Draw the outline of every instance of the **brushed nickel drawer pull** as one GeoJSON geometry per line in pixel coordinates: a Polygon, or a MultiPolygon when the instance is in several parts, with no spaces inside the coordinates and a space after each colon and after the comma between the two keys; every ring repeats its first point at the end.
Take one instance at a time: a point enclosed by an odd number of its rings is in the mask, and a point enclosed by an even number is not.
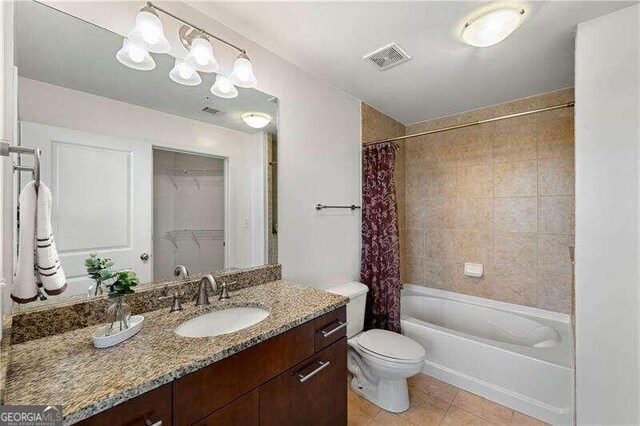
{"type": "Polygon", "coordinates": [[[337,322],[337,326],[327,331],[326,329],[322,329],[320,332],[325,338],[330,336],[347,326],[347,321],[343,322],[338,320],[337,322]]]}
{"type": "Polygon", "coordinates": [[[153,422],[152,420],[148,419],[147,418],[145,422],[146,426],[162,426],[163,424],[162,420],[156,421],[158,422],[153,422]]]}
{"type": "Polygon", "coordinates": [[[317,361],[319,365],[316,369],[309,373],[310,374],[305,375],[299,372],[296,373],[300,382],[303,383],[310,379],[311,378],[330,365],[330,361],[321,361],[319,360],[317,361]]]}

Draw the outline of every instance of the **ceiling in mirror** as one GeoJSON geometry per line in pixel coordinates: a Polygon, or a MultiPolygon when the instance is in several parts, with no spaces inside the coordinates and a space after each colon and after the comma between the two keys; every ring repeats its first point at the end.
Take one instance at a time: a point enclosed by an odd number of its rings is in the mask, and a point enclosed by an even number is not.
{"type": "Polygon", "coordinates": [[[16,13],[16,60],[19,76],[92,94],[248,133],[264,131],[275,132],[278,106],[276,98],[254,89],[237,88],[238,96],[229,100],[215,96],[209,90],[216,81],[216,73],[201,73],[202,83],[197,86],[187,86],[173,82],[169,75],[175,64],[175,58],[166,54],[152,54],[157,66],[151,71],[139,71],[126,67],[116,60],[115,55],[123,46],[123,40],[121,36],[36,2],[17,2],[16,13]],[[256,129],[244,122],[243,117],[251,113],[262,113],[274,118],[267,128],[256,129]]]}

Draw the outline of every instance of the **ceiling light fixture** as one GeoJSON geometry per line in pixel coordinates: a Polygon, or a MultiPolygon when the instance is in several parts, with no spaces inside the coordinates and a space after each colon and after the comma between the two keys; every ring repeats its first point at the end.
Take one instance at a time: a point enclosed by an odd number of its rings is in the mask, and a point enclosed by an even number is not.
{"type": "Polygon", "coordinates": [[[122,48],[117,52],[116,57],[119,62],[133,69],[145,71],[151,70],[156,67],[156,63],[150,55],[149,52],[136,45],[126,38],[124,38],[122,48]]]}
{"type": "Polygon", "coordinates": [[[242,120],[248,125],[253,128],[258,129],[264,128],[266,126],[271,122],[271,118],[269,115],[261,113],[249,113],[242,115],[242,120]]]}
{"type": "Polygon", "coordinates": [[[196,86],[200,84],[202,80],[199,74],[184,60],[177,58],[176,57],[175,62],[173,69],[169,73],[170,78],[175,82],[183,85],[192,86],[196,86]]]}
{"type": "Polygon", "coordinates": [[[254,74],[252,64],[245,52],[241,52],[238,56],[234,63],[233,71],[230,77],[231,82],[236,86],[246,88],[253,88],[257,86],[257,80],[254,74]]]}
{"type": "Polygon", "coordinates": [[[150,52],[157,53],[169,53],[170,49],[169,43],[164,34],[163,24],[158,17],[157,13],[151,5],[147,4],[140,10],[135,19],[134,27],[130,32],[128,36],[129,40],[138,46],[150,52]]]}
{"type": "Polygon", "coordinates": [[[214,85],[210,88],[211,93],[219,97],[228,99],[234,98],[239,94],[236,88],[229,80],[229,79],[221,75],[217,75],[214,85]]]}
{"type": "Polygon", "coordinates": [[[190,66],[198,71],[209,73],[215,72],[219,69],[219,65],[214,56],[212,47],[209,41],[205,37],[201,36],[192,40],[189,52],[186,57],[185,60],[190,66]]]}
{"type": "Polygon", "coordinates": [[[461,36],[463,40],[468,44],[477,47],[486,47],[494,45],[504,40],[518,28],[522,21],[523,16],[525,12],[524,9],[514,8],[501,8],[493,10],[465,23],[461,36]]]}

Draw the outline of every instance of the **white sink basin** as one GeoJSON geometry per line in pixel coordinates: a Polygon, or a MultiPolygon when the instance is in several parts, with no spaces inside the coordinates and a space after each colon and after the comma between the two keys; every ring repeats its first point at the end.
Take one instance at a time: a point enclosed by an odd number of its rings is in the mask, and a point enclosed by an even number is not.
{"type": "Polygon", "coordinates": [[[268,311],[264,309],[253,307],[236,307],[223,310],[215,311],[196,317],[179,325],[174,331],[177,335],[185,337],[208,337],[217,336],[237,331],[246,328],[263,320],[269,315],[268,311]]]}

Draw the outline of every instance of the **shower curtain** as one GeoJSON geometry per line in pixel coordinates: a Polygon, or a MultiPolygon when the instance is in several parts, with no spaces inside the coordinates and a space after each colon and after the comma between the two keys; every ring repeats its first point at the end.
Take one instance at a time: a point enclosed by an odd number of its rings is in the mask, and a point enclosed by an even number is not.
{"type": "Polygon", "coordinates": [[[364,327],[384,329],[400,333],[400,290],[398,217],[394,181],[395,145],[390,143],[367,146],[363,150],[363,183],[361,281],[369,287],[364,327]]]}

